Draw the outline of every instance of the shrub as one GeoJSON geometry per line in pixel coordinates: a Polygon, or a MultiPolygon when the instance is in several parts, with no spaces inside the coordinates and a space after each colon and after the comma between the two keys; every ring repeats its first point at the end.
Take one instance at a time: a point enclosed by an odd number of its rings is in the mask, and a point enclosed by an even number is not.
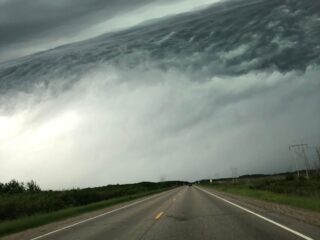
{"type": "Polygon", "coordinates": [[[295,178],[293,174],[289,174],[291,175],[286,175],[285,179],[288,181],[293,181],[295,178]]]}

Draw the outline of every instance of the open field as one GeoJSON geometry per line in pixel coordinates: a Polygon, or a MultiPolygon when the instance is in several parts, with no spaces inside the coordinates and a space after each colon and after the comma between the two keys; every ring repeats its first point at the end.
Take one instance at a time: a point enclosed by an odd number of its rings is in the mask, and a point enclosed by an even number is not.
{"type": "Polygon", "coordinates": [[[209,186],[217,190],[221,191],[254,198],[271,202],[283,204],[303,209],[320,212],[320,179],[316,177],[308,179],[296,178],[290,175],[281,179],[272,178],[254,179],[240,179],[233,183],[232,181],[218,181],[211,183],[204,181],[201,183],[205,186],[209,186]]]}
{"type": "Polygon", "coordinates": [[[0,236],[20,231],[78,215],[87,212],[107,207],[115,204],[120,203],[163,191],[181,184],[180,182],[163,182],[159,183],[141,182],[143,183],[120,185],[111,185],[103,187],[67,190],[63,191],[42,191],[30,192],[28,191],[16,193],[0,193],[0,236]]]}

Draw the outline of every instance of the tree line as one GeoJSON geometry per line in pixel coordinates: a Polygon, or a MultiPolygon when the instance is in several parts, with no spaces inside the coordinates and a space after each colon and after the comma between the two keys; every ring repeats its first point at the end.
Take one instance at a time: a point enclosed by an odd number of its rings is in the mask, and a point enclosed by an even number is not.
{"type": "Polygon", "coordinates": [[[36,182],[32,180],[26,183],[15,181],[17,180],[12,180],[7,183],[0,183],[0,194],[9,194],[26,193],[30,193],[41,192],[41,188],[39,186],[36,182]]]}
{"type": "Polygon", "coordinates": [[[58,191],[48,190],[42,190],[36,182],[32,181],[25,183],[19,182],[15,180],[11,180],[10,182],[2,184],[0,182],[0,221],[20,218],[30,216],[37,214],[52,212],[67,208],[80,206],[101,201],[143,193],[160,189],[164,189],[184,184],[181,182],[175,181],[161,182],[157,183],[149,182],[144,182],[132,184],[126,184],[120,185],[118,184],[92,188],[76,189],[58,191]]]}

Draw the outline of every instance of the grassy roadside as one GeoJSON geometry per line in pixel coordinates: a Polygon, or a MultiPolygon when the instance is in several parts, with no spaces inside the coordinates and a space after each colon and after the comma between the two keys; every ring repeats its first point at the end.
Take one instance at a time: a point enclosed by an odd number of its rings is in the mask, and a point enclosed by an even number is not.
{"type": "Polygon", "coordinates": [[[294,207],[313,211],[320,212],[320,198],[317,196],[302,196],[293,194],[281,193],[274,192],[269,190],[265,190],[251,189],[245,185],[240,184],[236,185],[230,184],[200,184],[204,187],[209,187],[215,189],[215,190],[247,197],[253,198],[269,202],[275,203],[282,204],[294,207]]]}
{"type": "Polygon", "coordinates": [[[162,189],[159,189],[152,191],[145,192],[106,200],[78,207],[74,207],[61,210],[49,213],[42,214],[38,214],[28,217],[21,218],[13,220],[5,221],[0,223],[0,237],[25,230],[43,225],[57,221],[80,215],[88,212],[105,208],[117,204],[144,197],[150,195],[162,192],[172,188],[166,188],[162,189]]]}

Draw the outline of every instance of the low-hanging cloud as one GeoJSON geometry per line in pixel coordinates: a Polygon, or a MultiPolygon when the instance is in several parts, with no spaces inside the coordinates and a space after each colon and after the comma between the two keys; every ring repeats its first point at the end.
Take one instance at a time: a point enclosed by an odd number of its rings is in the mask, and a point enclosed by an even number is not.
{"type": "MultiPolygon", "coordinates": [[[[230,167],[238,167],[240,173],[285,171],[294,165],[287,150],[288,144],[306,140],[310,143],[319,143],[317,132],[320,126],[319,95],[318,70],[310,68],[302,75],[294,71],[284,74],[277,72],[255,72],[236,77],[216,77],[204,82],[193,81],[181,72],[172,71],[164,72],[157,69],[150,69],[144,72],[134,69],[128,72],[110,65],[107,69],[102,66],[91,71],[69,90],[59,94],[59,98],[53,98],[19,109],[7,119],[2,117],[2,125],[8,125],[0,140],[2,179],[7,180],[13,177],[24,179],[34,178],[44,186],[54,188],[84,186],[94,186],[98,184],[132,182],[146,180],[157,181],[163,174],[169,179],[193,180],[218,173],[222,176],[228,176],[230,167]]],[[[31,99],[38,94],[34,91],[31,99]]]]}

